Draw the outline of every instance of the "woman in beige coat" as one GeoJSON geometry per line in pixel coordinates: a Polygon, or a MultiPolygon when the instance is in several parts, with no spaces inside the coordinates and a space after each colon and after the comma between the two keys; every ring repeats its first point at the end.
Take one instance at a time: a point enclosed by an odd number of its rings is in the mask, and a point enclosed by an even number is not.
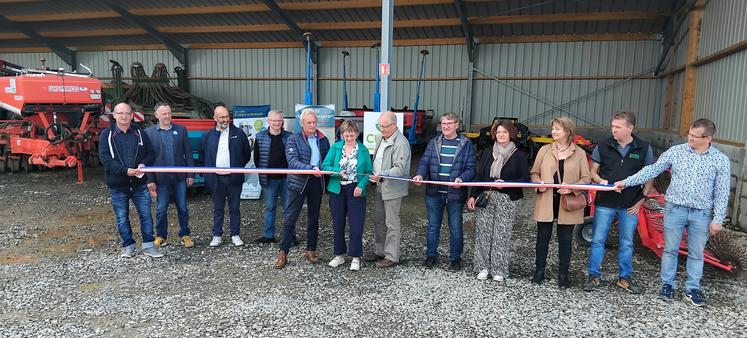
{"type": "MultiPolygon", "coordinates": [[[[559,263],[558,284],[562,289],[570,286],[568,275],[571,254],[573,230],[575,225],[583,222],[584,210],[567,211],[560,207],[561,195],[570,194],[583,194],[581,190],[539,188],[537,192],[533,218],[537,223],[537,232],[535,270],[531,283],[540,284],[544,276],[549,243],[552,235],[553,221],[557,220],[557,234],[559,246],[559,263]]],[[[575,136],[575,125],[572,120],[567,117],[557,117],[551,121],[553,143],[543,146],[538,152],[531,170],[531,178],[533,182],[545,182],[577,184],[590,184],[590,175],[587,157],[585,151],[572,142],[575,136]]]]}

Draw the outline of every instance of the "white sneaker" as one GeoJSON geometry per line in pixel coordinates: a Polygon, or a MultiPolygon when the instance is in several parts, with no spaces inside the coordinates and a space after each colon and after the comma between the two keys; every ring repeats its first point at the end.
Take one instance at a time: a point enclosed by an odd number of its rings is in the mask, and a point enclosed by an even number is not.
{"type": "Polygon", "coordinates": [[[488,270],[482,270],[478,273],[477,278],[479,280],[487,280],[489,274],[488,270]]]}
{"type": "Polygon", "coordinates": [[[209,245],[212,247],[216,247],[220,245],[222,242],[222,237],[218,236],[213,236],[213,238],[210,243],[209,245]]]}
{"type": "Polygon", "coordinates": [[[145,248],[141,249],[142,253],[147,256],[154,258],[159,258],[164,256],[165,255],[161,252],[155,247],[148,247],[150,248],[145,248]]]}
{"type": "Polygon", "coordinates": [[[502,282],[504,281],[504,277],[499,275],[495,275],[494,277],[493,275],[493,280],[497,282],[502,282]]]}
{"type": "Polygon", "coordinates": [[[350,266],[350,270],[353,271],[359,271],[360,269],[360,258],[356,258],[358,257],[354,258],[353,258],[350,266]]]}
{"type": "Polygon", "coordinates": [[[337,255],[339,256],[336,256],[327,264],[332,267],[337,267],[345,263],[345,259],[343,255],[337,255]]]}
{"type": "Polygon", "coordinates": [[[135,254],[135,244],[133,244],[122,248],[124,249],[122,249],[120,256],[121,257],[126,258],[130,258],[134,256],[135,254]]]}
{"type": "Polygon", "coordinates": [[[244,243],[241,239],[239,235],[234,235],[236,236],[231,236],[231,239],[234,246],[243,246],[244,244],[244,243]]]}

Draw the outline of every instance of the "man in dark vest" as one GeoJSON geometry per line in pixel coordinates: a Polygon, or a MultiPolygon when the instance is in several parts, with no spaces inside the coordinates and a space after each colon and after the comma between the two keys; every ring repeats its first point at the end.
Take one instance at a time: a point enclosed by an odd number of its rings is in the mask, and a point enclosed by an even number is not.
{"type": "MultiPolygon", "coordinates": [[[[285,149],[288,138],[293,134],[283,129],[284,120],[282,111],[276,110],[271,110],[268,114],[267,119],[269,126],[267,130],[259,132],[256,136],[256,140],[254,150],[254,162],[257,168],[269,168],[288,169],[288,164],[285,153],[285,149]]],[[[264,199],[264,226],[263,234],[254,241],[258,243],[272,243],[276,242],[275,233],[275,229],[277,202],[279,196],[285,211],[287,208],[287,179],[286,174],[260,174],[259,179],[262,187],[264,199]]]]}
{"type": "MultiPolygon", "coordinates": [[[[612,223],[616,217],[618,221],[619,244],[618,253],[618,277],[616,285],[632,293],[640,293],[641,289],[630,281],[632,273],[633,239],[638,221],[637,214],[644,200],[644,196],[651,187],[652,181],[648,181],[642,186],[631,187],[620,192],[598,192],[595,201],[595,213],[593,223],[593,238],[591,244],[588,267],[588,279],[583,285],[583,290],[589,292],[601,283],[601,264],[604,257],[606,239],[612,223]]],[[[607,184],[621,180],[639,171],[645,166],[654,163],[652,147],[632,134],[637,120],[633,112],[618,112],[612,115],[611,128],[612,136],[599,142],[593,152],[591,174],[594,183],[607,184]]]]}

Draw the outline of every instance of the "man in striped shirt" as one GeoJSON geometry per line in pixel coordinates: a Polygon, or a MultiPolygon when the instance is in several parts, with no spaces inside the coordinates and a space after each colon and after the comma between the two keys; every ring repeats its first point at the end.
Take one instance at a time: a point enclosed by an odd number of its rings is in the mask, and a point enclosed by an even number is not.
{"type": "MultiPolygon", "coordinates": [[[[453,113],[445,113],[440,120],[442,134],[432,139],[429,143],[417,167],[417,175],[412,178],[417,181],[426,180],[452,182],[469,182],[475,177],[475,148],[468,138],[458,133],[460,125],[458,116],[453,113]]],[[[426,188],[425,200],[428,213],[428,221],[426,235],[427,250],[424,265],[430,269],[438,263],[438,249],[440,230],[444,209],[447,209],[450,238],[449,270],[456,271],[461,270],[461,257],[463,250],[462,212],[467,198],[468,189],[448,186],[429,184],[426,188]]]]}

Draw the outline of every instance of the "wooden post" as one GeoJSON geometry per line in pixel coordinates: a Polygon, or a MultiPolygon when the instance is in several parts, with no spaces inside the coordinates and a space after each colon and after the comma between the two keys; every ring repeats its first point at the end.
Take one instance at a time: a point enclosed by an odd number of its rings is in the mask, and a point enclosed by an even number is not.
{"type": "Polygon", "coordinates": [[[698,0],[690,14],[688,36],[687,64],[685,69],[684,78],[684,88],[681,118],[680,116],[679,134],[683,136],[687,133],[694,119],[695,108],[696,82],[697,75],[696,70],[693,64],[698,59],[699,49],[701,23],[704,7],[704,0],[698,0]]]}

